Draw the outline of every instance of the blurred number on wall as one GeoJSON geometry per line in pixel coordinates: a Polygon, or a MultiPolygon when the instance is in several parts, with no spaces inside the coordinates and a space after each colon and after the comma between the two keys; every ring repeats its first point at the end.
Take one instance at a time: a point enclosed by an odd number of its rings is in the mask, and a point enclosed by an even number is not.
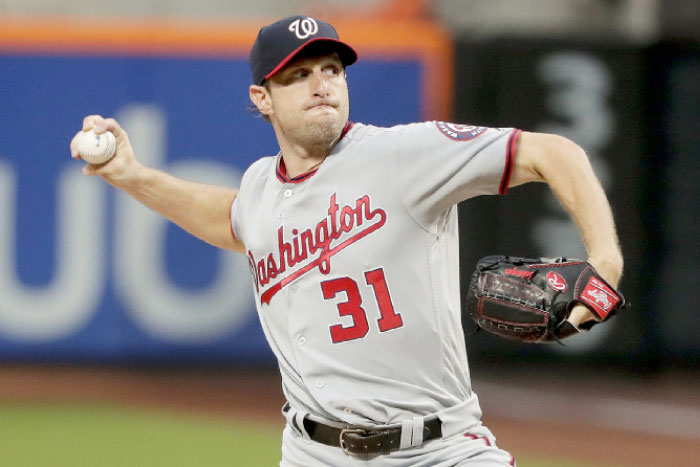
{"type": "MultiPolygon", "coordinates": [[[[476,42],[466,38],[457,42],[456,54],[455,122],[502,127],[516,127],[528,131],[556,133],[569,138],[585,149],[613,207],[626,260],[626,269],[634,271],[639,265],[644,242],[638,198],[641,190],[639,175],[643,169],[646,157],[643,145],[643,61],[641,50],[620,45],[549,41],[539,39],[499,40],[476,42]]],[[[508,254],[524,256],[563,256],[585,258],[586,253],[575,225],[545,185],[531,184],[513,189],[506,197],[482,197],[460,204],[461,266],[463,275],[468,274],[479,257],[489,254],[508,254]]],[[[569,339],[565,346],[521,346],[479,333],[467,338],[470,353],[486,358],[501,356],[509,352],[536,358],[558,354],[578,355],[584,358],[623,357],[632,349],[641,346],[643,323],[640,317],[631,314],[617,317],[608,326],[598,326],[589,333],[569,339]]],[[[632,274],[624,279],[621,287],[634,302],[639,293],[632,274]]]]}

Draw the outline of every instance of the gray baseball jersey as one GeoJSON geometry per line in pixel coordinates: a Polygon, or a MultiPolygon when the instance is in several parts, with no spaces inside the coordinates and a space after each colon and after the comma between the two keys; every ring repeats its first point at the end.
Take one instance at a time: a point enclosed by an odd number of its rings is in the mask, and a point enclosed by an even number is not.
{"type": "Polygon", "coordinates": [[[319,168],[294,178],[288,178],[281,156],[260,158],[246,172],[230,212],[233,234],[245,243],[262,328],[279,363],[285,395],[291,406],[322,419],[364,426],[391,424],[434,413],[454,414],[455,428],[443,427],[444,435],[478,424],[482,412],[472,391],[460,317],[457,212],[457,202],[479,195],[506,193],[513,162],[513,149],[518,130],[466,126],[440,122],[426,122],[387,128],[349,123],[340,141],[319,168]]]}

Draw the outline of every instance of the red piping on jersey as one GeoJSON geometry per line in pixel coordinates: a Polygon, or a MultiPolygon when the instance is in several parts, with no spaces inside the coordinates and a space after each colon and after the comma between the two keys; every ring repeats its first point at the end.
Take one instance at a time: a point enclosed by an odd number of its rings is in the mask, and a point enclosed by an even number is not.
{"type": "Polygon", "coordinates": [[[299,183],[309,178],[317,172],[318,167],[310,171],[304,173],[291,179],[286,176],[287,172],[283,157],[279,157],[279,162],[276,169],[276,174],[278,179],[283,183],[299,183]]]}
{"type": "MultiPolygon", "coordinates": [[[[306,180],[312,176],[318,171],[318,167],[314,169],[304,173],[292,178],[288,177],[285,163],[283,158],[280,153],[279,161],[276,168],[276,174],[278,179],[283,183],[298,183],[302,182],[306,180]]],[[[340,135],[339,142],[349,131],[353,127],[354,123],[348,121],[340,135]]]]}
{"type": "MultiPolygon", "coordinates": [[[[482,435],[477,435],[469,433],[466,433],[462,436],[469,438],[473,440],[483,440],[486,444],[488,447],[492,446],[492,444],[487,437],[486,437],[482,435]]],[[[515,459],[513,455],[511,453],[510,458],[509,465],[511,466],[515,466],[515,459]]]]}
{"type": "Polygon", "coordinates": [[[508,191],[510,181],[513,169],[515,156],[515,146],[518,137],[522,131],[518,129],[514,129],[511,133],[508,140],[506,154],[506,161],[504,170],[499,189],[499,194],[506,194],[508,191]]]}
{"type": "Polygon", "coordinates": [[[491,443],[488,438],[482,435],[477,435],[469,433],[466,433],[462,436],[475,440],[483,440],[486,444],[486,445],[490,447],[491,443]]]}

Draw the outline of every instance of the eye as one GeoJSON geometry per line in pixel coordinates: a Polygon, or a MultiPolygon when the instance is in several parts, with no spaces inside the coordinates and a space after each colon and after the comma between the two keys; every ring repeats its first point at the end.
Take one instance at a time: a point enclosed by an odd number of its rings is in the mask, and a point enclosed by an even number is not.
{"type": "Polygon", "coordinates": [[[308,70],[307,70],[303,68],[299,68],[295,70],[293,70],[288,76],[286,81],[291,82],[304,79],[309,74],[308,70]]]}
{"type": "Polygon", "coordinates": [[[324,68],[324,73],[331,76],[335,76],[339,74],[340,73],[340,69],[341,68],[336,65],[329,65],[324,68]]]}

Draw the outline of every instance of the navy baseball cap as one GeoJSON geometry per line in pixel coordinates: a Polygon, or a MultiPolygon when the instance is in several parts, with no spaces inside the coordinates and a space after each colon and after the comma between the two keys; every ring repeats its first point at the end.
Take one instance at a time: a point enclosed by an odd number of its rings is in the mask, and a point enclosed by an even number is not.
{"type": "Polygon", "coordinates": [[[290,16],[261,28],[250,53],[249,60],[253,82],[257,85],[262,85],[264,81],[276,73],[293,59],[299,53],[311,45],[319,47],[330,52],[337,52],[344,67],[346,67],[354,63],[357,59],[357,54],[351,46],[339,40],[338,32],[328,23],[305,16],[290,16]]]}

